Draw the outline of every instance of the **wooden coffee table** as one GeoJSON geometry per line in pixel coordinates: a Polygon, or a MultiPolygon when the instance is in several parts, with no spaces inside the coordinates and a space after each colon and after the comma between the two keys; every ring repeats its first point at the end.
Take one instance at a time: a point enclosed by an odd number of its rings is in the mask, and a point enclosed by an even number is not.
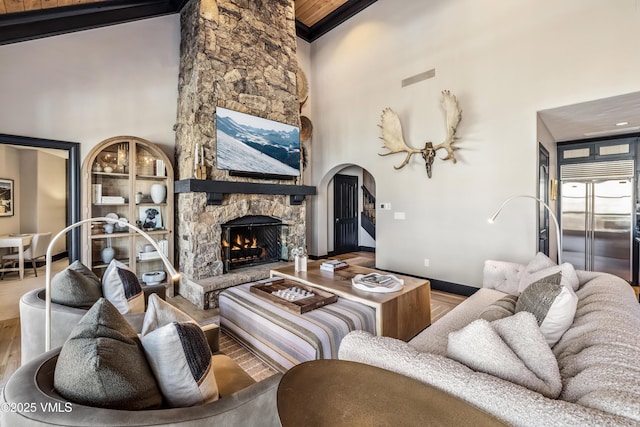
{"type": "Polygon", "coordinates": [[[431,324],[430,293],[430,281],[401,275],[394,275],[404,280],[404,286],[400,291],[388,293],[377,293],[362,291],[353,287],[351,280],[356,274],[367,274],[373,272],[384,274],[384,272],[356,265],[350,264],[348,268],[332,272],[321,270],[320,266],[323,260],[309,262],[305,272],[296,272],[294,266],[289,266],[271,270],[271,276],[279,276],[333,293],[343,298],[361,303],[374,308],[376,312],[376,330],[378,335],[392,337],[407,341],[431,324]]]}

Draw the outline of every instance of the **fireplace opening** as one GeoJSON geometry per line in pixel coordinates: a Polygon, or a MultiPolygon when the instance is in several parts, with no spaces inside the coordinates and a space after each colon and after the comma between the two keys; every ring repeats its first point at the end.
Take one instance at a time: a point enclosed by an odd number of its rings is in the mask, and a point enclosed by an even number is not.
{"type": "Polygon", "coordinates": [[[255,215],[238,218],[222,225],[222,256],[224,273],[239,268],[279,261],[283,258],[283,243],[285,239],[283,233],[287,232],[287,225],[283,224],[281,220],[268,216],[255,215]]]}

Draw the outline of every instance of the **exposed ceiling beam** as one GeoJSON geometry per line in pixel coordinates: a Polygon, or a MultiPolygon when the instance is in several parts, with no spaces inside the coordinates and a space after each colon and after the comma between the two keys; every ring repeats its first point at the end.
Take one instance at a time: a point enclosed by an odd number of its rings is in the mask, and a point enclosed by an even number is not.
{"type": "Polygon", "coordinates": [[[355,15],[378,0],[349,0],[341,6],[325,17],[316,24],[311,27],[309,27],[298,21],[296,21],[296,32],[299,37],[308,42],[312,42],[355,15]]]}
{"type": "MultiPolygon", "coordinates": [[[[28,11],[0,14],[0,45],[19,42],[122,23],[180,12],[189,0],[110,0],[91,3],[85,3],[68,6],[48,8],[28,11]]],[[[349,0],[312,26],[309,27],[296,20],[296,32],[299,37],[310,43],[372,4],[377,0],[349,0]]]]}
{"type": "Polygon", "coordinates": [[[80,4],[69,6],[0,15],[0,44],[7,44],[105,26],[174,13],[182,8],[187,0],[120,0],[114,1],[80,4]]]}

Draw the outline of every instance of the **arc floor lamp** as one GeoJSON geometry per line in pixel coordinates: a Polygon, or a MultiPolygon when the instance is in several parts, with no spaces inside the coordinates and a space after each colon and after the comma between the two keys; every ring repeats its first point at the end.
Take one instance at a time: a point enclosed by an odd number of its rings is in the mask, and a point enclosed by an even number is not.
{"type": "Polygon", "coordinates": [[[506,205],[510,202],[515,199],[521,198],[525,198],[532,199],[543,205],[549,213],[555,225],[556,237],[557,250],[558,264],[562,264],[562,245],[561,234],[559,224],[557,218],[555,214],[549,205],[542,200],[534,196],[526,195],[515,195],[505,200],[495,213],[489,218],[489,223],[494,223],[496,219],[506,205]]]}
{"type": "Polygon", "coordinates": [[[51,273],[52,253],[55,242],[69,231],[86,223],[97,222],[117,223],[121,227],[127,227],[136,232],[146,239],[157,251],[167,270],[168,275],[174,282],[180,278],[180,274],[175,269],[167,257],[154,239],[148,234],[136,226],[128,222],[105,217],[96,217],[82,220],[75,223],[67,227],[58,233],[51,241],[47,249],[46,256],[45,309],[45,351],[49,351],[51,346],[51,273]]]}

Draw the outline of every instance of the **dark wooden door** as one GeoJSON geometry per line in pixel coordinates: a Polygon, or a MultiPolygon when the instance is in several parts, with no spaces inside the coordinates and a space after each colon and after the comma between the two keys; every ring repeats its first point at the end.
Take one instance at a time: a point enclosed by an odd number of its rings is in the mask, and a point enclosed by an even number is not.
{"type": "Polygon", "coordinates": [[[334,176],[334,253],[339,254],[358,250],[358,195],[357,191],[358,187],[358,180],[357,176],[339,175],[334,176]]]}
{"type": "MultiPolygon", "coordinates": [[[[539,143],[539,179],[538,198],[548,205],[550,201],[549,188],[550,183],[549,172],[549,153],[543,145],[539,143]]],[[[543,253],[548,256],[549,254],[549,212],[542,203],[538,203],[539,212],[538,213],[538,251],[543,253]]]]}

